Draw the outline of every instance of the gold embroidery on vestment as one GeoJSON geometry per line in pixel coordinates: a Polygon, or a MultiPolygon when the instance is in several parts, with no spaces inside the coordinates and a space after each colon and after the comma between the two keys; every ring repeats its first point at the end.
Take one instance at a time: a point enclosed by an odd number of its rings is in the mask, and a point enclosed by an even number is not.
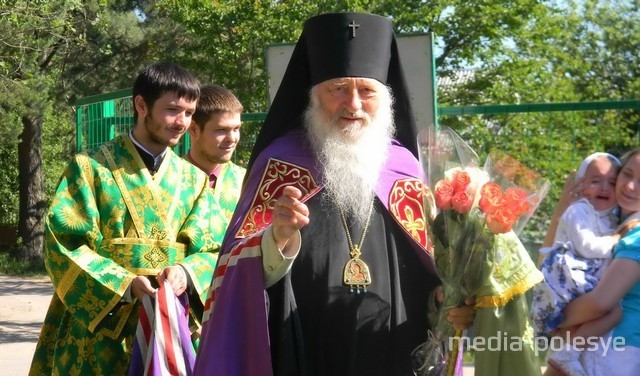
{"type": "MultiPolygon", "coordinates": [[[[182,189],[182,184],[173,183],[176,184],[174,193],[173,194],[173,198],[169,207],[165,212],[167,212],[166,223],[171,223],[171,219],[174,218],[174,213],[179,204],[181,199],[182,189]]],[[[176,175],[183,179],[182,175],[182,171],[183,167],[181,163],[176,163],[176,175]]],[[[176,239],[176,234],[171,233],[171,239],[176,239]]],[[[163,204],[163,200],[161,200],[159,204],[163,204]]],[[[168,162],[165,164],[163,160],[163,165],[168,164],[168,162]]]]}
{"type": "Polygon", "coordinates": [[[128,238],[118,238],[106,239],[102,241],[101,245],[104,246],[121,244],[124,245],[146,245],[162,247],[170,247],[175,248],[180,251],[186,251],[187,247],[186,244],[182,243],[165,240],[151,239],[139,238],[131,237],[133,238],[126,237],[128,238]]]}
{"type": "Polygon", "coordinates": [[[167,231],[154,224],[154,225],[151,226],[150,233],[150,238],[153,239],[162,240],[166,239],[167,235],[167,231]]]}
{"type": "Polygon", "coordinates": [[[106,146],[102,144],[101,149],[108,163],[121,194],[127,207],[135,228],[139,237],[144,237],[144,225],[136,210],[127,187],[121,174],[122,168],[117,167],[113,158],[106,146]]]}
{"type": "MultiPolygon", "coordinates": [[[[135,306],[135,304],[126,304],[119,308],[119,313],[120,317],[117,323],[113,329],[104,328],[100,332],[112,339],[116,339],[120,334],[129,317],[135,306]]],[[[121,289],[122,291],[118,294],[114,295],[105,307],[97,315],[91,322],[89,325],[89,330],[94,333],[98,324],[103,321],[106,316],[112,311],[121,300],[125,289],[121,289]]],[[[125,279],[122,285],[126,288],[136,276],[130,276],[125,279]]]]}
{"type": "Polygon", "coordinates": [[[244,238],[258,232],[267,226],[270,222],[267,217],[273,210],[277,197],[275,195],[281,193],[285,186],[293,186],[299,189],[302,193],[300,200],[305,201],[319,191],[321,187],[315,180],[309,170],[292,163],[273,158],[269,158],[262,177],[251,202],[251,206],[245,215],[242,221],[239,229],[235,235],[236,238],[244,238]]]}
{"type": "Polygon", "coordinates": [[[79,275],[83,271],[76,263],[71,263],[58,284],[56,291],[60,299],[64,301],[66,295],[79,275]]]}
{"type": "Polygon", "coordinates": [[[497,295],[489,296],[480,296],[476,298],[475,308],[489,308],[505,306],[510,300],[519,295],[523,294],[541,281],[539,274],[533,273],[529,273],[517,283],[501,293],[497,295]]]}
{"type": "Polygon", "coordinates": [[[143,258],[149,262],[154,269],[160,265],[164,265],[169,260],[165,254],[160,248],[156,247],[152,247],[149,251],[144,254],[143,258]]]}

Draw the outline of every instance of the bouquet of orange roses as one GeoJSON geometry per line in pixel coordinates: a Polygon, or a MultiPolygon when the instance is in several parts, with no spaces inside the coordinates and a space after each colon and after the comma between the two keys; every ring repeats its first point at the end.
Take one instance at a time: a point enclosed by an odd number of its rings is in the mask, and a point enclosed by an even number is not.
{"type": "MultiPolygon", "coordinates": [[[[453,375],[461,372],[461,354],[458,340],[463,334],[455,330],[446,319],[448,309],[462,305],[467,298],[476,297],[476,307],[495,306],[510,301],[516,291],[507,291],[500,286],[496,286],[492,278],[498,277],[512,253],[517,252],[522,264],[527,264],[526,270],[537,275],[537,270],[519,242],[514,232],[523,228],[526,221],[530,218],[548,189],[548,182],[521,164],[517,164],[518,170],[513,172],[504,166],[516,160],[502,153],[491,153],[481,169],[478,156],[452,129],[445,128],[436,133],[433,127],[420,132],[419,141],[422,163],[430,189],[425,205],[428,209],[428,235],[433,247],[433,255],[436,269],[442,282],[445,300],[437,318],[429,339],[414,352],[414,367],[417,375],[453,375]]],[[[528,278],[521,286],[531,284],[538,277],[528,278]]],[[[510,269],[519,266],[509,265],[510,269]]]]}

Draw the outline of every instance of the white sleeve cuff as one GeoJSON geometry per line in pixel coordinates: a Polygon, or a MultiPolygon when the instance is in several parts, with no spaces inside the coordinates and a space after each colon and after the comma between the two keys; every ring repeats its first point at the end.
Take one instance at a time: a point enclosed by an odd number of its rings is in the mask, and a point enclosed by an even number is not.
{"type": "Polygon", "coordinates": [[[277,282],[290,270],[293,263],[299,252],[301,245],[301,235],[298,230],[295,235],[290,241],[287,247],[291,247],[295,251],[294,255],[288,257],[282,254],[282,252],[277,246],[273,234],[272,226],[271,225],[264,231],[261,242],[265,289],[273,285],[277,282]]]}

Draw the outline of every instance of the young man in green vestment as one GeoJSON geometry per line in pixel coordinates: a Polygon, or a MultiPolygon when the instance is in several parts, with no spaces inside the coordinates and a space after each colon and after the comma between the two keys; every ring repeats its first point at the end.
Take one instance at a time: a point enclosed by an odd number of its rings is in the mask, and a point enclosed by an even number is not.
{"type": "Polygon", "coordinates": [[[230,160],[240,140],[241,115],[243,110],[243,106],[233,93],[224,87],[217,85],[207,85],[200,88],[201,92],[193,119],[193,126],[188,129],[191,139],[191,147],[185,158],[209,175],[210,187],[214,189],[214,195],[218,201],[225,219],[222,231],[225,231],[238,202],[246,169],[237,165],[230,160]]]}
{"type": "Polygon", "coordinates": [[[133,95],[135,125],[130,133],[121,135],[97,148],[76,155],[65,170],[46,218],[45,264],[52,280],[55,291],[45,319],[30,371],[30,375],[123,375],[127,372],[141,301],[145,295],[153,295],[159,283],[168,281],[176,296],[187,292],[191,309],[201,309],[217,258],[217,253],[223,233],[215,230],[220,217],[219,206],[208,185],[207,175],[171,151],[190,126],[199,94],[199,84],[191,74],[178,65],[170,63],[154,63],[142,70],[135,81],[133,95]]]}

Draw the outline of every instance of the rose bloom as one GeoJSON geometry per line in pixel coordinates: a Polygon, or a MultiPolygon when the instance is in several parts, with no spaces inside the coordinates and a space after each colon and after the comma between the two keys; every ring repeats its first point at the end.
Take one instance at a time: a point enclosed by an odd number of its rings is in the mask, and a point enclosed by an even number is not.
{"type": "Polygon", "coordinates": [[[529,205],[527,201],[527,194],[523,190],[515,188],[507,188],[504,195],[506,202],[506,206],[511,210],[514,215],[519,216],[525,213],[529,210],[529,205]]]}
{"type": "Polygon", "coordinates": [[[455,167],[447,170],[444,173],[444,179],[448,181],[448,182],[452,182],[454,179],[454,175],[458,174],[460,172],[465,171],[464,169],[459,167],[455,167]]]}
{"type": "Polygon", "coordinates": [[[465,191],[460,191],[455,193],[451,200],[451,205],[455,211],[461,214],[464,214],[470,211],[473,203],[473,198],[465,191]]]}
{"type": "MultiPolygon", "coordinates": [[[[479,168],[475,167],[468,167],[464,168],[456,167],[445,171],[445,179],[450,182],[452,182],[456,179],[453,177],[462,173],[469,176],[469,183],[466,188],[466,192],[472,197],[474,201],[472,206],[477,206],[480,198],[479,191],[479,187],[481,187],[486,183],[490,181],[489,176],[485,171],[479,168]]],[[[461,178],[465,175],[460,175],[461,178]]],[[[454,189],[454,194],[456,191],[454,189]]]]}
{"type": "Polygon", "coordinates": [[[437,207],[442,210],[448,210],[451,206],[451,199],[454,193],[453,189],[453,185],[449,182],[445,180],[441,180],[437,182],[435,188],[435,192],[434,192],[436,204],[437,207]]]}
{"type": "Polygon", "coordinates": [[[456,171],[453,175],[451,182],[453,186],[454,192],[465,191],[470,184],[471,179],[469,174],[465,170],[456,171]]]}
{"type": "Polygon", "coordinates": [[[468,187],[468,192],[474,199],[474,205],[477,206],[479,202],[480,198],[480,188],[490,181],[489,175],[483,169],[475,168],[466,168],[465,171],[469,174],[471,181],[468,187]]]}
{"type": "Polygon", "coordinates": [[[488,182],[482,187],[480,197],[479,205],[481,210],[486,214],[492,214],[502,206],[504,205],[505,201],[504,195],[501,188],[498,184],[492,182],[488,182]]]}
{"type": "Polygon", "coordinates": [[[503,209],[497,209],[494,213],[487,215],[486,222],[487,227],[495,234],[504,233],[511,231],[513,224],[517,221],[517,216],[513,215],[509,210],[503,209]]]}

